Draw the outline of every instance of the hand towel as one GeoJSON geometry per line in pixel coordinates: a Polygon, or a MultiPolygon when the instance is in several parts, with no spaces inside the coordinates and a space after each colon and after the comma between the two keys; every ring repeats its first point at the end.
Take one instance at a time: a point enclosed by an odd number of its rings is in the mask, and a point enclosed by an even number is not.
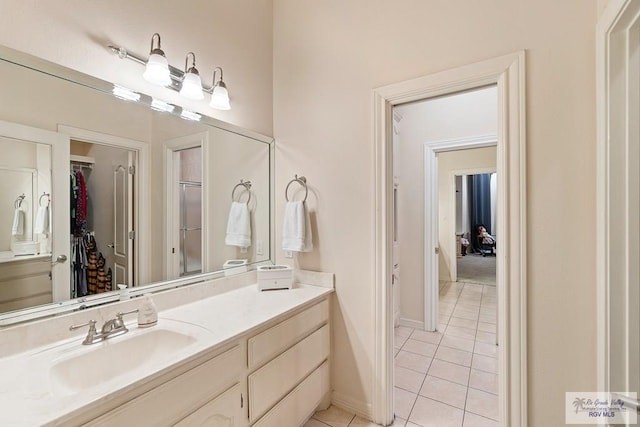
{"type": "Polygon", "coordinates": [[[38,209],[34,226],[34,234],[41,234],[45,235],[49,234],[49,206],[40,206],[38,209]]]}
{"type": "Polygon", "coordinates": [[[13,222],[12,229],[12,236],[22,236],[24,233],[24,221],[25,223],[24,211],[17,207],[14,212],[13,222]]]}
{"type": "Polygon", "coordinates": [[[310,252],[313,248],[311,226],[309,213],[304,202],[300,201],[294,201],[286,203],[283,227],[283,241],[282,248],[285,250],[300,252],[310,252]]]}
{"type": "Polygon", "coordinates": [[[246,248],[251,245],[251,238],[250,215],[249,209],[246,203],[237,202],[233,201],[231,205],[228,220],[226,237],[225,242],[226,245],[246,248]]]}

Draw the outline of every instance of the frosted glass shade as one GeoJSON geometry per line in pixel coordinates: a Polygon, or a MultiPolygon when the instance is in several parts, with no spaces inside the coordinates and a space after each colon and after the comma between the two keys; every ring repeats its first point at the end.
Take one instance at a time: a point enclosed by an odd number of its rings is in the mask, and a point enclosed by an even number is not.
{"type": "Polygon", "coordinates": [[[153,84],[164,86],[170,85],[171,81],[167,60],[165,56],[158,54],[151,54],[146,65],[146,69],[143,75],[144,79],[153,84]]]}
{"type": "Polygon", "coordinates": [[[224,83],[220,82],[220,83],[216,85],[213,91],[211,98],[210,107],[221,110],[231,110],[228,92],[224,83]]]}
{"type": "Polygon", "coordinates": [[[202,85],[200,76],[197,73],[190,72],[186,74],[185,73],[180,94],[186,98],[196,100],[200,100],[204,99],[204,95],[202,89],[202,85]]]}

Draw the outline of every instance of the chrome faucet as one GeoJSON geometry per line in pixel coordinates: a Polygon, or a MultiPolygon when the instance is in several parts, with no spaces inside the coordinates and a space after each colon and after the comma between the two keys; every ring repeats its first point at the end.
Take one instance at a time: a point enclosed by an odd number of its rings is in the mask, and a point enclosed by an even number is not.
{"type": "Polygon", "coordinates": [[[69,331],[88,326],[89,326],[88,333],[82,343],[84,345],[90,345],[107,339],[111,337],[121,335],[128,332],[123,320],[124,315],[130,314],[138,312],[138,308],[127,312],[118,312],[115,318],[105,322],[101,329],[100,333],[97,332],[95,320],[90,320],[86,323],[78,325],[73,325],[69,327],[69,331]]]}

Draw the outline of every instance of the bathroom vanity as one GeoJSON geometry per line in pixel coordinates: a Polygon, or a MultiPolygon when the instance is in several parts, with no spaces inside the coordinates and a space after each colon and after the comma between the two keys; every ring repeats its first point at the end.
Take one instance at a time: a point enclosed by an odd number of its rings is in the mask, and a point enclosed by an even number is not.
{"type": "MultiPolygon", "coordinates": [[[[290,290],[260,292],[255,284],[245,284],[256,277],[255,272],[243,274],[244,280],[224,278],[211,282],[154,295],[160,309],[158,325],[150,328],[137,328],[135,320],[128,322],[129,333],[92,345],[82,346],[82,334],[0,358],[0,425],[24,426],[51,425],[121,426],[125,425],[154,426],[299,426],[319,407],[326,407],[329,401],[330,301],[333,290],[333,275],[325,275],[315,285],[297,284],[290,290]],[[184,292],[183,300],[200,298],[207,288],[226,288],[216,295],[167,308],[167,294],[184,292]]],[[[54,319],[55,323],[63,325],[84,321],[90,313],[81,312],[54,319]]],[[[111,313],[136,308],[140,301],[135,299],[108,306],[111,313]]],[[[25,327],[37,328],[37,322],[25,327]]]]}

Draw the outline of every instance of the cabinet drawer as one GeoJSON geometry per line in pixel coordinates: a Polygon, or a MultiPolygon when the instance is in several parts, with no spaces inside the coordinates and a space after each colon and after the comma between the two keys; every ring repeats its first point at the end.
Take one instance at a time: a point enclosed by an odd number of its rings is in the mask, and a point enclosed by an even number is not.
{"type": "Polygon", "coordinates": [[[330,346],[330,335],[329,326],[325,325],[305,339],[294,346],[278,357],[249,376],[248,382],[249,386],[249,410],[250,422],[257,419],[289,392],[328,357],[330,346]]]}
{"type": "Polygon", "coordinates": [[[175,427],[232,427],[240,425],[240,421],[242,417],[240,384],[236,385],[211,401],[175,425],[175,427]]]}
{"type": "Polygon", "coordinates": [[[248,340],[248,358],[249,370],[257,367],[276,356],[327,321],[329,317],[329,300],[324,300],[314,306],[253,337],[248,340]]]}
{"type": "Polygon", "coordinates": [[[243,367],[242,356],[239,345],[225,352],[144,394],[88,423],[89,426],[123,426],[127,425],[146,426],[170,426],[195,411],[227,387],[237,382],[243,367]]]}
{"type": "Polygon", "coordinates": [[[329,363],[325,362],[314,371],[301,383],[255,424],[254,427],[268,427],[299,426],[308,418],[320,403],[322,399],[329,390],[329,363]]]}

